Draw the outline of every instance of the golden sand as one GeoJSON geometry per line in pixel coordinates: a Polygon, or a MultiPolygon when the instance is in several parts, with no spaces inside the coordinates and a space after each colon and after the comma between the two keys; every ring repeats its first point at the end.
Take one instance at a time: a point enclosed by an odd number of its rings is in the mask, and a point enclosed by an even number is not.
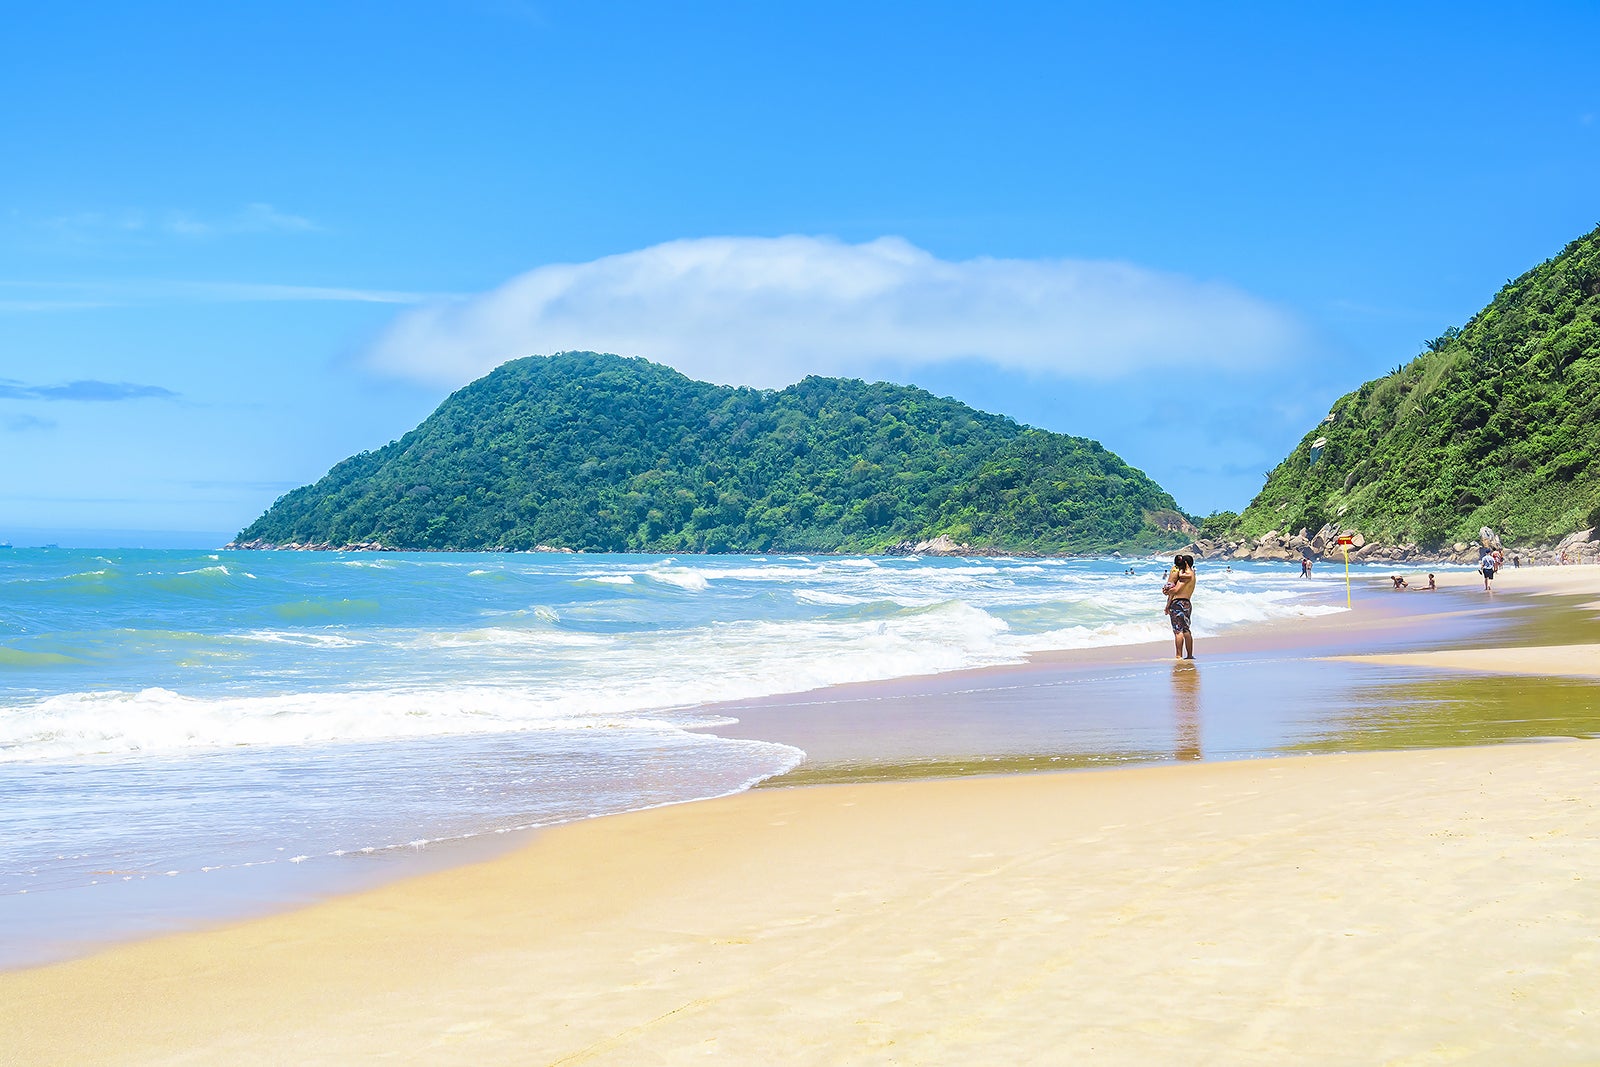
{"type": "Polygon", "coordinates": [[[0,976],[0,1025],[15,1063],[684,1063],[899,1063],[1228,1062],[1573,1062],[1600,1059],[1600,744],[1570,742],[1142,768],[1110,772],[773,790],[560,828],[510,856],[265,919],[113,949],[94,958],[0,976]]]}
{"type": "Polygon", "coordinates": [[[1477,673],[1518,674],[1558,677],[1600,678],[1600,644],[1577,644],[1573,645],[1454,650],[1344,657],[1333,657],[1341,660],[1477,673]]]}

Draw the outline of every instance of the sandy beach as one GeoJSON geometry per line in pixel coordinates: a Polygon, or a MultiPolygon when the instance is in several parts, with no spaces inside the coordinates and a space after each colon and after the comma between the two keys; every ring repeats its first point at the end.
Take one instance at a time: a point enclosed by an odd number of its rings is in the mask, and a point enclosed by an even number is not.
{"type": "MultiPolygon", "coordinates": [[[[1570,740],[1127,767],[1121,769],[775,788],[556,828],[514,853],[262,919],[114,947],[89,958],[0,975],[0,1059],[17,1063],[757,1063],[1368,1062],[1576,1063],[1600,1061],[1599,797],[1596,741],[1570,740]]],[[[1514,571],[1494,595],[1528,643],[1482,651],[1482,633],[1463,628],[1461,648],[1443,648],[1408,614],[1378,650],[1341,638],[1361,613],[1327,624],[1310,647],[1374,664],[1398,698],[1407,678],[1499,670],[1506,686],[1564,673],[1566,692],[1593,693],[1596,567],[1514,571]]],[[[1161,659],[1159,647],[1117,655],[1161,659]]]]}

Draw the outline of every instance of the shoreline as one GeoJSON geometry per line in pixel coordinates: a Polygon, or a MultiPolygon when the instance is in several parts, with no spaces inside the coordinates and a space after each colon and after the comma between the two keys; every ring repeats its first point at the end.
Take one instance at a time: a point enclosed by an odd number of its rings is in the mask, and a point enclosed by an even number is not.
{"type": "Polygon", "coordinates": [[[1477,595],[1473,573],[1440,574],[1440,590],[1415,597],[1369,576],[1353,610],[1260,625],[1197,641],[1195,662],[1174,662],[1165,641],[1034,653],[1025,663],[835,686],[822,690],[711,706],[738,724],[708,729],[720,735],[792,745],[808,753],[802,765],[757,787],[864,781],[1282,755],[1311,751],[1428,747],[1542,736],[1587,736],[1600,730],[1600,708],[1589,690],[1556,684],[1548,678],[1508,688],[1497,677],[1541,673],[1502,648],[1580,642],[1597,612],[1579,601],[1600,592],[1600,567],[1564,568],[1560,578],[1488,596],[1477,595]],[[1347,707],[1361,722],[1381,714],[1392,693],[1412,694],[1413,702],[1466,709],[1466,717],[1424,713],[1422,730],[1368,736],[1358,720],[1346,731],[1327,721],[1328,707],[1347,707]],[[1495,671],[1416,671],[1402,656],[1494,648],[1503,668],[1495,671]]]}
{"type": "MultiPolygon", "coordinates": [[[[0,968],[13,968],[91,953],[105,946],[175,930],[236,920],[299,906],[320,899],[515,847],[528,833],[504,833],[506,819],[458,839],[454,826],[441,833],[394,833],[344,839],[308,847],[297,842],[267,840],[267,845],[290,844],[288,850],[248,846],[222,861],[184,846],[185,827],[173,826],[172,847],[154,863],[142,864],[112,861],[85,867],[84,884],[52,886],[22,878],[0,918],[0,968]],[[350,857],[367,845],[380,845],[373,856],[350,857]],[[428,840],[427,848],[404,847],[419,838],[428,840]]],[[[708,782],[689,781],[678,797],[699,799],[722,794],[723,789],[708,782]]],[[[963,684],[960,672],[917,676],[935,686],[963,684]]],[[[516,735],[505,735],[502,766],[516,766],[516,735]]],[[[517,822],[555,825],[566,819],[529,817],[517,822]]],[[[1311,598],[1323,602],[1331,595],[1325,588],[1311,598]]],[[[928,768],[919,766],[906,772],[925,777],[928,768]]],[[[825,687],[809,691],[825,696],[838,690],[825,687]]],[[[1009,671],[1024,665],[1020,659],[999,669],[1009,671]]],[[[590,812],[571,812],[565,818],[585,818],[590,812]]],[[[1041,764],[1046,770],[1055,765],[1046,755],[1041,764]]],[[[703,706],[689,717],[706,718],[703,706]]],[[[329,750],[328,759],[341,760],[336,750],[329,750]]],[[[710,726],[706,733],[727,732],[710,726]]],[[[1120,579],[1113,585],[1133,585],[1120,579]]]]}
{"type": "MultiPolygon", "coordinates": [[[[1140,554],[1126,554],[1117,549],[1109,553],[1056,553],[1027,550],[1005,550],[989,546],[955,545],[948,548],[933,547],[935,542],[901,542],[875,550],[843,552],[819,549],[777,549],[721,552],[688,550],[636,553],[545,545],[520,550],[501,546],[465,548],[391,547],[376,541],[352,542],[336,545],[331,542],[297,542],[275,543],[259,538],[232,542],[199,551],[380,553],[490,555],[555,554],[602,556],[639,554],[715,558],[721,556],[799,556],[833,558],[896,557],[995,559],[1117,560],[1131,562],[1168,559],[1174,552],[1189,552],[1209,563],[1249,562],[1295,564],[1301,558],[1297,551],[1271,551],[1257,556],[1254,550],[1269,543],[1262,539],[1215,542],[1208,550],[1197,541],[1140,554]]],[[[1385,567],[1424,568],[1431,566],[1471,566],[1476,558],[1476,546],[1464,543],[1461,549],[1425,551],[1414,546],[1365,541],[1352,553],[1351,564],[1385,567]]],[[[1595,550],[1583,551],[1591,540],[1573,540],[1589,532],[1581,529],[1553,542],[1505,550],[1529,568],[1594,565],[1595,550]]],[[[1337,567],[1343,558],[1329,545],[1315,551],[1314,562],[1337,567]]],[[[1274,548],[1283,545],[1283,537],[1267,535],[1274,548]]]]}
{"type": "MultiPolygon", "coordinates": [[[[1234,816],[1247,808],[1282,822],[1313,782],[1343,798],[1346,809],[1334,822],[1303,809],[1293,833],[1314,860],[1324,852],[1318,834],[1339,832],[1346,864],[1377,861],[1387,870],[1413,865],[1413,879],[1482,878],[1486,860],[1478,856],[1467,870],[1418,868],[1406,851],[1436,835],[1408,805],[1419,799],[1413,792],[1368,804],[1356,795],[1376,775],[1411,790],[1421,774],[1445,783],[1464,807],[1454,814],[1471,833],[1486,828],[1562,902],[1573,889],[1556,886],[1540,858],[1501,824],[1546,818],[1552,782],[1566,781],[1572,809],[1593,820],[1592,741],[1437,748],[1413,742],[1400,751],[1230,760],[1207,753],[1208,763],[1170,752],[1153,766],[1113,766],[1098,775],[993,772],[1053,770],[991,761],[943,768],[966,778],[881,760],[889,780],[863,785],[796,785],[792,775],[750,792],[572,823],[539,831],[502,854],[262,917],[117,945],[82,959],[0,972],[0,1016],[40,1061],[89,1058],[111,1062],[151,1062],[181,1053],[244,1062],[270,1062],[288,1046],[309,1063],[385,1053],[434,1062],[522,1061],[526,1058],[498,1042],[509,1032],[541,1049],[532,1030],[555,1028],[548,1055],[597,1062],[635,1062],[642,1053],[673,1063],[707,1044],[756,1056],[777,1050],[750,1044],[764,1026],[807,1049],[806,1038],[748,1003],[713,1028],[698,1003],[732,1004],[723,989],[663,1008],[666,989],[684,993],[706,953],[782,941],[811,962],[799,988],[783,985],[784,965],[768,959],[752,978],[730,956],[726,982],[797,1002],[831,1027],[810,1062],[877,1061],[881,1047],[850,1043],[873,1026],[938,1060],[937,1049],[965,1047],[926,1043],[939,1028],[937,1018],[893,1019],[884,991],[861,990],[847,1003],[818,991],[850,983],[860,944],[900,938],[894,981],[936,999],[942,978],[930,958],[948,952],[976,966],[966,949],[976,922],[1007,954],[1024,951],[1014,940],[1041,894],[1072,900],[1102,897],[1103,912],[1117,886],[1140,885],[1139,862],[1158,871],[1218,824],[1192,823],[1180,834],[1171,811],[1155,814],[1177,796],[1206,800],[1224,780],[1237,788],[1210,816],[1232,827],[1220,837],[1223,857],[1242,862],[1254,829],[1234,816]],[[920,906],[943,897],[942,881],[915,880],[992,849],[1001,838],[1038,862],[1077,850],[1091,837],[1125,850],[1127,864],[1099,872],[1105,885],[1079,870],[1060,870],[1024,900],[985,897],[951,920],[957,927],[922,926],[920,906]],[[849,880],[881,853],[898,859],[877,873],[903,887],[903,895],[880,906],[865,896],[830,897],[832,910],[807,897],[800,917],[753,913],[745,896],[777,892],[788,908],[802,904],[782,894],[831,879],[849,880]],[[687,903],[672,888],[695,879],[709,914],[696,913],[701,924],[739,917],[751,924],[710,940],[689,934],[658,944],[662,928],[638,917],[687,903]],[[1065,840],[1055,820],[1103,816],[1110,796],[1152,812],[1133,839],[1121,840],[1127,822],[1065,840]],[[814,843],[804,864],[784,866],[781,844],[791,828],[814,843]],[[350,1027],[380,1027],[420,1044],[362,1045],[350,1027]],[[700,1019],[701,1030],[679,1031],[669,1047],[639,1043],[646,1035],[673,1028],[668,1019],[700,1019]],[[1391,835],[1370,854],[1352,838],[1361,827],[1391,835]],[[491,1003],[496,1039],[483,1043],[476,1005],[491,1003]],[[852,933],[818,942],[811,923],[841,922],[852,933]],[[109,1019],[103,1039],[70,1023],[93,1014],[109,1019]],[[828,813],[845,804],[862,817],[861,825],[834,826],[828,813]],[[570,995],[528,985],[534,975],[577,986],[570,995]],[[726,857],[734,869],[708,873],[691,869],[705,857],[726,857]],[[654,973],[650,960],[680,958],[669,978],[654,973]],[[585,963],[586,944],[610,946],[603,962],[585,963]],[[318,989],[327,1003],[302,1003],[305,989],[318,989]],[[566,926],[553,933],[543,927],[558,912],[566,926]],[[519,959],[509,974],[499,972],[508,952],[519,959]],[[509,925],[486,930],[484,914],[509,925]],[[780,867],[787,882],[774,886],[772,876],[780,867]],[[529,1007],[508,1000],[517,989],[529,1007]],[[508,985],[484,984],[489,972],[508,985]],[[409,1021],[390,1012],[405,1004],[409,1021]]],[[[1552,617],[1563,641],[1528,646],[1545,658],[1597,647],[1573,640],[1600,610],[1600,568],[1544,568],[1554,578],[1481,600],[1462,599],[1477,576],[1456,574],[1438,601],[1390,598],[1380,585],[1367,595],[1369,611],[1308,618],[1286,632],[1254,632],[1209,639],[1201,647],[1202,667],[1224,666],[1241,677],[1289,661],[1297,672],[1319,659],[1305,654],[1330,645],[1364,649],[1328,662],[1337,671],[1387,670],[1385,686],[1422,687],[1431,676],[1462,677],[1450,657],[1483,641],[1544,634],[1552,617]],[[1440,639],[1455,648],[1414,649],[1440,639]],[[1431,620],[1431,630],[1414,634],[1418,620],[1431,620]],[[1421,663],[1400,662],[1409,656],[1437,657],[1421,663]],[[1411,606],[1449,609],[1416,614],[1411,606]]],[[[1163,643],[1040,654],[1026,664],[812,691],[837,707],[845,696],[878,703],[896,697],[926,706],[933,688],[985,693],[975,681],[1042,688],[1107,670],[1136,676],[1172,666],[1160,653],[1163,643]]],[[[1076,947],[1132,986],[1184,966],[1143,941],[1143,970],[1130,975],[1116,969],[1128,945],[1076,947]]],[[[1298,965],[1257,943],[1253,932],[1233,929],[1252,953],[1248,967],[1288,982],[1298,965]]],[[[1113,1006],[1107,1046],[1131,1062],[1161,1049],[1130,1045],[1126,1000],[1113,1006]]],[[[1259,1018],[1241,1016],[1249,996],[1224,1006],[1199,985],[1173,994],[1200,998],[1232,1027],[1260,1030],[1259,1018]]],[[[1276,906],[1284,885],[1261,881],[1248,864],[1231,872],[1256,907],[1276,906]]],[[[1061,988],[1062,967],[1037,962],[1054,997],[1096,998],[1104,983],[1061,988]]],[[[1542,667],[1508,647],[1498,676],[1523,689],[1514,672],[1543,674],[1542,667]]],[[[1570,826],[1546,819],[1527,842],[1572,841],[1570,826]]],[[[1087,920],[1088,912],[1032,930],[1036,936],[1059,936],[1087,920]]],[[[1032,1024],[1018,1015],[1004,1029],[1011,1039],[1025,1037],[1032,1024]]],[[[1590,699],[1592,673],[1578,672],[1571,691],[1590,699]]],[[[1212,861],[1196,855],[1184,878],[1206,875],[1212,861]]],[[[1485,883],[1497,893],[1514,883],[1510,868],[1485,883]]],[[[959,884],[981,888],[992,875],[967,870],[959,884]]],[[[1580,1048],[1600,1053],[1600,1038],[1581,1027],[1580,1048]]],[[[1204,910],[1189,919],[1214,924],[1226,918],[1204,910]]],[[[1161,908],[1181,910],[1192,902],[1163,897],[1161,908]]],[[[1390,932],[1407,945],[1417,937],[1400,925],[1390,932]]],[[[1260,1051],[1248,1043],[1233,1047],[1244,1061],[1260,1051]]],[[[745,737],[746,722],[712,731],[745,737]]],[[[1565,952],[1585,943],[1575,934],[1560,941],[1565,952]]],[[[1533,972],[1556,965],[1540,956],[1533,972]]],[[[1566,986],[1589,990],[1568,973],[1566,986]]],[[[1478,1050],[1496,1046],[1480,1033],[1478,1050]]],[[[1213,1040],[1190,1029],[1188,1040],[1213,1040]]]]}

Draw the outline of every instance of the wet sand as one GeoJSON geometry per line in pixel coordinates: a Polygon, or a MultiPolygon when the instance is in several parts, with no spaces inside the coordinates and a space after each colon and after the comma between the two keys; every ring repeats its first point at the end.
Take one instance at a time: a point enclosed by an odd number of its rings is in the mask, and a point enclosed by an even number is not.
{"type": "Polygon", "coordinates": [[[1227,760],[1311,752],[1437,747],[1495,741],[1600,736],[1600,689],[1587,682],[1592,657],[1580,643],[1600,637],[1600,612],[1586,601],[1600,591],[1600,567],[1525,568],[1493,595],[1482,594],[1480,576],[1462,571],[1439,574],[1438,591],[1396,591],[1382,574],[1356,578],[1354,609],[1197,641],[1194,662],[1176,662],[1168,642],[1042,653],[1025,665],[859,684],[718,706],[715,711],[740,720],[717,733],[794,745],[808,753],[803,765],[764,787],[1197,760],[1227,760]],[[1518,654],[1523,645],[1548,649],[1518,654]]]}
{"type": "Polygon", "coordinates": [[[1600,1054],[1600,915],[1593,906],[1600,869],[1600,797],[1593,740],[1436,749],[1439,742],[1551,737],[1591,720],[1552,705],[1593,706],[1593,680],[1320,658],[1433,654],[1526,642],[1557,662],[1577,662],[1595,642],[1596,567],[1520,571],[1484,609],[1464,582],[1419,616],[1407,600],[1302,629],[1204,643],[1197,665],[1172,665],[1152,646],[1114,662],[1067,654],[1017,668],[826,694],[744,727],[809,733],[822,767],[855,764],[890,776],[971,771],[974,740],[1022,730],[1028,745],[990,745],[991,768],[1067,755],[1034,742],[1083,736],[1061,724],[1110,724],[1164,685],[1167,702],[1128,759],[1166,762],[1093,773],[1005,775],[773,789],[558,828],[512,854],[262,919],[113,948],[91,958],[0,975],[0,1057],[23,1063],[676,1063],[689,1061],[818,1063],[1167,1062],[1594,1062],[1600,1054]],[[1263,684],[1322,672],[1330,679],[1365,676],[1373,702],[1342,713],[1373,718],[1286,736],[1280,752],[1376,747],[1410,750],[1211,762],[1280,695],[1263,684]],[[1519,714],[1463,716],[1453,712],[1485,693],[1519,714]],[[906,709],[919,704],[943,724],[918,731],[906,709]]]}

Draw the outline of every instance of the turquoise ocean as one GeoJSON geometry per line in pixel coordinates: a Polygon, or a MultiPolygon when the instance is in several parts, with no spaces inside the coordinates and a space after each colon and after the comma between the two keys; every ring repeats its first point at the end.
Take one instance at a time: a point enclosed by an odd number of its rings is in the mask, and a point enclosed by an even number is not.
{"type": "MultiPolygon", "coordinates": [[[[716,704],[851,683],[1022,662],[1033,651],[1134,643],[1166,636],[1156,560],[772,556],[710,557],[4,549],[0,563],[0,967],[68,955],[86,945],[306,899],[413,870],[462,843],[491,842],[516,830],[734,792],[797,766],[805,754],[786,745],[718,736],[716,704]]],[[[1342,611],[1342,586],[1299,581],[1289,566],[1210,567],[1200,636],[1241,625],[1342,611]]]]}

